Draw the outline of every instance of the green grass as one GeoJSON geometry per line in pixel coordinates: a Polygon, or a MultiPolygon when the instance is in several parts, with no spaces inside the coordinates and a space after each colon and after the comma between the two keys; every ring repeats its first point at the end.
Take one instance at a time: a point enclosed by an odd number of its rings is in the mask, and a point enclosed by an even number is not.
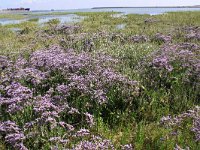
{"type": "Polygon", "coordinates": [[[0,18],[3,19],[1,18],[15,19],[21,19],[25,18],[25,16],[17,14],[4,13],[0,13],[0,18]]]}
{"type": "Polygon", "coordinates": [[[15,19],[22,19],[34,16],[35,17],[46,16],[53,15],[51,16],[55,16],[66,15],[71,14],[73,13],[63,12],[54,12],[44,13],[40,13],[36,14],[31,12],[19,13],[15,13],[15,14],[11,12],[8,13],[4,12],[5,13],[0,13],[0,18],[15,19]]]}

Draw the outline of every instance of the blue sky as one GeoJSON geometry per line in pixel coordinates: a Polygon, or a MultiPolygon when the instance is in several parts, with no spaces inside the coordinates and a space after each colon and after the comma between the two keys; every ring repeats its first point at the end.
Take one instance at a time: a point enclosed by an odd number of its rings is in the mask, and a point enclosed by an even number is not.
{"type": "Polygon", "coordinates": [[[83,8],[100,7],[105,6],[103,7],[118,6],[177,6],[196,5],[200,5],[200,0],[0,0],[0,9],[14,7],[29,7],[33,10],[44,9],[72,9],[83,8]]]}

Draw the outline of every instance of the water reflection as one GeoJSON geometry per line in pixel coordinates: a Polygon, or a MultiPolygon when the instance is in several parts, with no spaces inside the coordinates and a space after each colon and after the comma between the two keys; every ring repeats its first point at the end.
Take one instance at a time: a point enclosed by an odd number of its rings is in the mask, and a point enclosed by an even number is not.
{"type": "Polygon", "coordinates": [[[62,25],[62,23],[65,23],[78,22],[84,18],[74,14],[68,14],[70,15],[60,16],[43,16],[39,17],[39,22],[38,20],[39,24],[41,24],[45,23],[53,19],[58,19],[62,25]]]}
{"type": "Polygon", "coordinates": [[[15,32],[19,32],[23,29],[17,28],[10,28],[11,31],[15,32]]]}
{"type": "Polygon", "coordinates": [[[117,27],[115,28],[120,29],[124,29],[126,25],[127,24],[119,24],[115,26],[117,27]]]}
{"type": "Polygon", "coordinates": [[[125,14],[121,13],[117,14],[112,14],[111,17],[116,18],[126,18],[125,14]]]}

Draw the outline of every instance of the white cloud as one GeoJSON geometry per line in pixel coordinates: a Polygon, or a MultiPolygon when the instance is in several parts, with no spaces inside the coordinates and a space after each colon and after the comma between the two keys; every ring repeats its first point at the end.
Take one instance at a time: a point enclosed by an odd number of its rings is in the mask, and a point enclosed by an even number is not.
{"type": "Polygon", "coordinates": [[[48,2],[48,0],[21,0],[20,3],[21,4],[30,4],[37,3],[48,2]]]}
{"type": "Polygon", "coordinates": [[[20,3],[21,4],[29,4],[33,3],[34,0],[21,0],[20,3]]]}

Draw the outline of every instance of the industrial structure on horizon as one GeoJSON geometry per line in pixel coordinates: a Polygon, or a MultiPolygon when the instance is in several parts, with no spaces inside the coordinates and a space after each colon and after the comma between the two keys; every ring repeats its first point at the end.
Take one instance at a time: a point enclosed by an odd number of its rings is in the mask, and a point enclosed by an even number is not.
{"type": "Polygon", "coordinates": [[[3,9],[3,11],[30,11],[30,8],[6,8],[8,9],[3,9]]]}

